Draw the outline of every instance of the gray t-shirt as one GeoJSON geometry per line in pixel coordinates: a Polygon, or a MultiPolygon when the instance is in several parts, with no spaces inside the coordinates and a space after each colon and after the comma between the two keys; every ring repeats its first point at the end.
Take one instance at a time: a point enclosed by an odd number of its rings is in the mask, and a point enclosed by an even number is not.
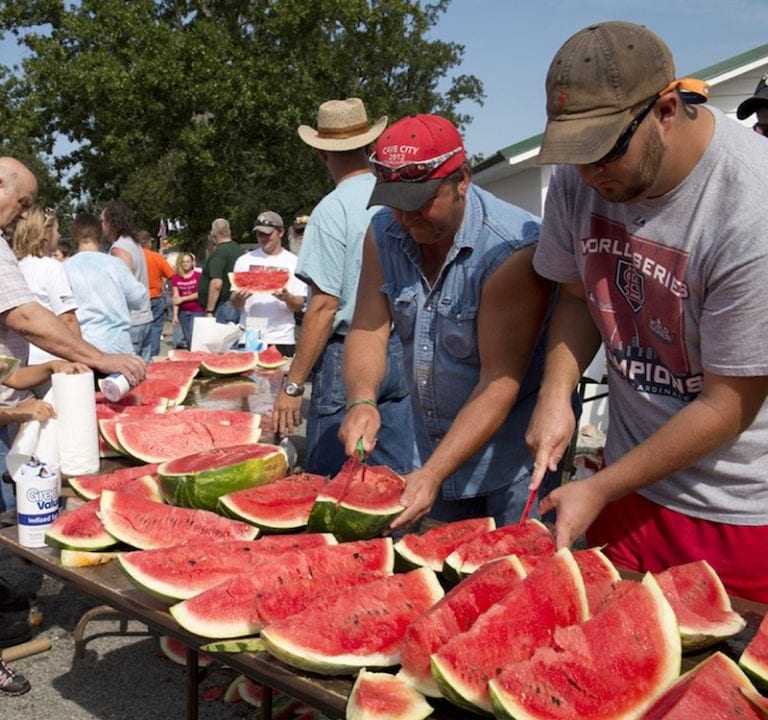
{"type": "Polygon", "coordinates": [[[152,317],[148,287],[148,278],[146,260],[141,246],[129,236],[120,236],[112,245],[112,249],[122,249],[130,255],[133,267],[132,272],[133,276],[147,289],[147,294],[146,301],[139,310],[130,309],[131,323],[132,326],[141,325],[152,321],[152,317]]]}
{"type": "MultiPolygon", "coordinates": [[[[584,183],[571,165],[557,168],[548,191],[541,236],[533,262],[541,275],[560,282],[582,282],[586,289],[589,310],[602,336],[608,361],[610,420],[605,452],[607,463],[613,462],[643,441],[699,394],[704,371],[723,376],[768,376],[768,236],[764,218],[768,171],[768,142],[712,109],[717,124],[710,145],[688,177],[679,186],[662,197],[635,204],[610,204],[584,183]]],[[[759,525],[768,523],[768,402],[744,433],[692,466],[639,491],[648,499],[694,517],[740,525],[759,525]]]]}

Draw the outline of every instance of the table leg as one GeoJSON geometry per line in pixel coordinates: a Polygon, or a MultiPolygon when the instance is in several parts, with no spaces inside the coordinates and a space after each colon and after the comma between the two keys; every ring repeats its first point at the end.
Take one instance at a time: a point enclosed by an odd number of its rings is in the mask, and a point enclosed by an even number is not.
{"type": "Polygon", "coordinates": [[[262,692],[261,715],[262,720],[271,720],[273,703],[273,689],[270,687],[262,684],[262,692]]]}
{"type": "Polygon", "coordinates": [[[186,651],[186,669],[187,673],[186,686],[186,716],[187,720],[197,720],[198,716],[198,654],[196,649],[187,646],[186,651]]]}

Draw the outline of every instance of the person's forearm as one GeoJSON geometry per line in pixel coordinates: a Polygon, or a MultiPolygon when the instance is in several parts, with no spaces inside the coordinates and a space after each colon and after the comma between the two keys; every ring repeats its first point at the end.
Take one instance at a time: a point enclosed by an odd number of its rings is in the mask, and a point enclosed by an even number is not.
{"type": "Polygon", "coordinates": [[[220,279],[211,279],[208,291],[207,303],[204,309],[208,312],[213,312],[217,305],[223,284],[220,279]]]}
{"type": "Polygon", "coordinates": [[[9,377],[4,380],[2,383],[14,389],[21,390],[32,388],[49,380],[53,372],[53,362],[47,362],[39,364],[17,368],[17,370],[9,377]]]}
{"type": "Polygon", "coordinates": [[[302,324],[300,340],[288,374],[288,380],[300,385],[305,383],[328,342],[332,331],[334,318],[338,307],[338,302],[321,302],[321,297],[313,296],[302,324]]]}
{"type": "Polygon", "coordinates": [[[349,332],[345,341],[343,364],[345,391],[348,402],[364,399],[377,400],[379,388],[386,374],[388,332],[370,331],[354,327],[349,332]]]}
{"type": "Polygon", "coordinates": [[[74,362],[81,362],[91,367],[99,366],[104,359],[104,354],[94,346],[74,335],[63,322],[52,313],[36,302],[31,302],[20,305],[6,312],[1,319],[6,325],[21,335],[29,342],[52,354],[74,362]]]}
{"type": "Polygon", "coordinates": [[[59,317],[65,324],[73,334],[82,339],[81,327],[74,311],[70,311],[62,314],[59,317]]]}

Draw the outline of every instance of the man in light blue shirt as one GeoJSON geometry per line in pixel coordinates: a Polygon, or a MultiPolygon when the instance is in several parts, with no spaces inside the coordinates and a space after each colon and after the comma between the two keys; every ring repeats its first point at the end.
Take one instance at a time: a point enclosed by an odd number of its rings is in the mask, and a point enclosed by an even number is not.
{"type": "Polygon", "coordinates": [[[148,298],[148,289],[134,277],[124,262],[117,258],[100,252],[100,222],[98,217],[89,213],[81,213],[74,220],[72,226],[72,239],[77,248],[77,254],[65,261],[64,266],[77,303],[76,315],[81,327],[83,338],[104,352],[115,353],[134,353],[130,335],[131,320],[129,311],[142,309],[148,298]]]}

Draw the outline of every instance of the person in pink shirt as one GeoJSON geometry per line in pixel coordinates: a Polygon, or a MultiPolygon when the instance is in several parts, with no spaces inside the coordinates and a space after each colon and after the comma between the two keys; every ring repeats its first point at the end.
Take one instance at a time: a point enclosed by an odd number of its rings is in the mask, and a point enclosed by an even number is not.
{"type": "Polygon", "coordinates": [[[173,298],[173,325],[180,325],[187,347],[191,348],[193,321],[195,316],[204,316],[205,312],[198,299],[198,285],[201,272],[195,268],[194,256],[190,253],[179,253],[175,266],[176,272],[171,279],[173,298]]]}

